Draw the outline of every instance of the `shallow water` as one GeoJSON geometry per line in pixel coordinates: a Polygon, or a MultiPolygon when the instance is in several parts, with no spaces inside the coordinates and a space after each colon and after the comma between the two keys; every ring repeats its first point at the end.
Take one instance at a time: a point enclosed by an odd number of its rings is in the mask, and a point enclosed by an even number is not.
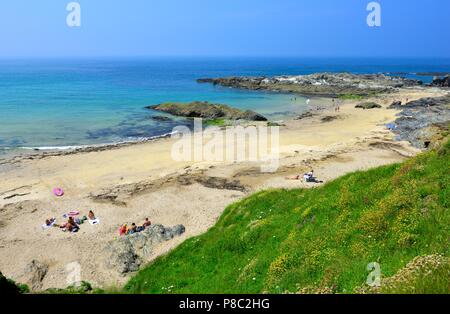
{"type": "MultiPolygon", "coordinates": [[[[445,60],[411,60],[377,59],[371,60],[327,59],[215,59],[162,58],[158,59],[26,60],[0,60],[0,151],[25,147],[61,147],[110,143],[146,138],[171,132],[174,126],[190,122],[179,118],[167,122],[155,121],[150,117],[161,114],[144,109],[144,106],[170,101],[188,102],[197,100],[228,104],[237,108],[254,110],[275,119],[285,115],[304,111],[306,98],[285,94],[239,90],[196,83],[196,79],[206,77],[219,77],[243,75],[259,75],[306,74],[325,71],[334,72],[347,71],[356,73],[407,72],[409,77],[418,78],[412,73],[430,71],[450,71],[450,62],[445,60]]],[[[431,77],[419,77],[427,82],[431,77]]]]}

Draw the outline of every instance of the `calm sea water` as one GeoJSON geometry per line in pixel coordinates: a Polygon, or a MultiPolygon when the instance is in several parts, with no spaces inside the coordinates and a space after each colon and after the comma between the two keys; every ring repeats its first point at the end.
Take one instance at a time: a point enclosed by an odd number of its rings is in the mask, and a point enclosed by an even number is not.
{"type": "Polygon", "coordinates": [[[431,71],[450,72],[450,60],[374,59],[241,59],[237,58],[221,59],[157,58],[153,59],[29,60],[0,60],[0,153],[16,148],[60,147],[109,143],[141,139],[169,133],[175,125],[190,123],[183,119],[166,122],[157,122],[150,117],[161,114],[144,109],[145,106],[170,101],[188,102],[197,100],[223,103],[243,109],[251,109],[274,118],[287,113],[301,112],[306,109],[305,98],[298,97],[294,101],[292,95],[276,93],[244,91],[196,83],[196,78],[213,77],[259,75],[306,74],[317,72],[334,72],[347,71],[356,73],[404,72],[410,77],[430,81],[432,77],[416,77],[414,73],[431,71]]]}

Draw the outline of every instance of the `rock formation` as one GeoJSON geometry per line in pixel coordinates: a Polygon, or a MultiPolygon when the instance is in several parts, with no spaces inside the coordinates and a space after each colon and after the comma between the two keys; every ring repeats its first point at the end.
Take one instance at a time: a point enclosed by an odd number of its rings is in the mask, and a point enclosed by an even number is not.
{"type": "Polygon", "coordinates": [[[37,291],[41,290],[43,285],[42,282],[46,275],[48,271],[49,266],[48,265],[38,261],[34,260],[32,260],[26,267],[24,271],[23,280],[23,282],[27,284],[31,290],[32,291],[37,291]]]}
{"type": "Polygon", "coordinates": [[[365,102],[356,105],[355,108],[367,109],[382,108],[382,106],[376,103],[372,102],[365,102]]]}
{"type": "Polygon", "coordinates": [[[146,109],[150,109],[167,113],[177,116],[196,118],[213,119],[217,119],[221,118],[231,120],[265,121],[267,121],[267,118],[255,112],[248,110],[245,111],[237,109],[221,104],[213,104],[206,102],[193,102],[189,103],[167,103],[146,107],[146,109]]]}

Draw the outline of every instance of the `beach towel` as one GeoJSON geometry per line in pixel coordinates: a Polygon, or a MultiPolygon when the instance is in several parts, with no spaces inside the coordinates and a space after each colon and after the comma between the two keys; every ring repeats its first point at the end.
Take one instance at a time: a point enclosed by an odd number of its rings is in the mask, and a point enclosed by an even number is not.
{"type": "Polygon", "coordinates": [[[100,219],[98,218],[97,218],[93,220],[88,219],[90,220],[88,220],[91,225],[96,225],[100,223],[100,219]]]}

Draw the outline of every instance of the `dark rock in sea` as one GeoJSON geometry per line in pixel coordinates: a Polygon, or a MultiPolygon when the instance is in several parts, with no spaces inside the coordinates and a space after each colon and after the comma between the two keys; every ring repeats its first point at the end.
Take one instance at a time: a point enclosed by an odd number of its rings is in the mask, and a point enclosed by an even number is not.
{"type": "Polygon", "coordinates": [[[448,135],[450,119],[450,95],[433,98],[424,98],[410,102],[400,107],[402,110],[395,121],[396,128],[392,131],[397,135],[397,139],[409,141],[414,146],[420,148],[429,148],[433,147],[441,141],[448,135]]]}
{"type": "Polygon", "coordinates": [[[361,108],[366,110],[367,109],[382,108],[382,106],[376,103],[372,102],[364,102],[366,103],[361,103],[355,106],[355,108],[361,108]]]}
{"type": "Polygon", "coordinates": [[[167,113],[178,116],[194,118],[217,119],[221,118],[231,120],[265,121],[267,121],[267,118],[253,111],[248,110],[244,111],[239,109],[233,108],[227,105],[219,104],[213,104],[206,102],[192,102],[190,103],[167,103],[146,107],[146,109],[150,109],[167,113]]]}
{"type": "Polygon", "coordinates": [[[24,273],[22,281],[28,285],[32,292],[33,291],[37,291],[41,290],[43,285],[42,282],[48,271],[49,266],[48,265],[35,260],[32,260],[26,267],[24,271],[24,273]]]}
{"type": "Polygon", "coordinates": [[[442,78],[438,77],[435,77],[430,85],[432,86],[441,87],[450,87],[450,76],[448,75],[442,78]]]}
{"type": "Polygon", "coordinates": [[[301,120],[307,118],[313,117],[315,115],[312,112],[308,111],[303,113],[302,114],[295,118],[293,119],[296,120],[301,120]]]}
{"type": "Polygon", "coordinates": [[[202,78],[197,80],[198,83],[209,83],[216,85],[253,90],[266,90],[273,91],[292,92],[307,95],[333,97],[348,94],[366,96],[378,93],[384,93],[396,91],[399,88],[423,85],[421,81],[408,79],[400,77],[389,76],[382,74],[368,74],[360,75],[348,73],[317,73],[309,75],[289,76],[263,77],[239,77],[217,78],[202,78]]]}
{"type": "Polygon", "coordinates": [[[106,251],[106,257],[105,266],[116,270],[122,274],[139,270],[139,268],[143,261],[151,255],[154,246],[160,243],[171,240],[176,236],[182,235],[185,231],[185,227],[182,225],[177,225],[171,228],[167,228],[158,224],[156,225],[152,225],[141,232],[129,235],[123,236],[115,240],[110,241],[104,250],[106,251]]]}
{"type": "Polygon", "coordinates": [[[172,119],[168,117],[164,116],[153,116],[150,118],[156,121],[163,122],[172,121],[172,119]]]}

